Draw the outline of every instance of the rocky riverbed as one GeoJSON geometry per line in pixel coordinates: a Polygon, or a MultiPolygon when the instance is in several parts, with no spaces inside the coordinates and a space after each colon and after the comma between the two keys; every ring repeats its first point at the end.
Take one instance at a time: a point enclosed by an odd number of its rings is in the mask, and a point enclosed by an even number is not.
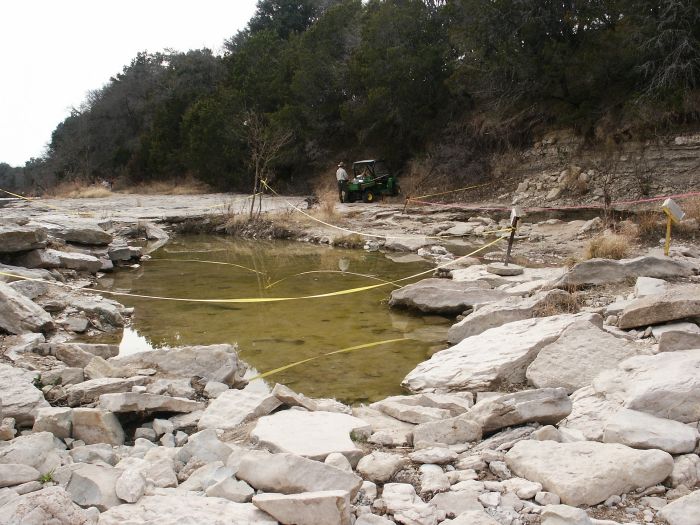
{"type": "MultiPolygon", "coordinates": [[[[639,248],[635,258],[619,261],[595,259],[568,267],[558,264],[600,229],[600,220],[527,222],[519,232],[517,253],[528,263],[521,274],[509,275],[487,262],[502,257],[503,242],[486,251],[486,261],[458,256],[460,243],[472,249],[494,240],[492,231],[506,226],[504,217],[468,216],[456,209],[404,215],[399,206],[342,206],[350,228],[384,232],[385,238],[371,237],[364,248],[401,251],[433,260],[442,267],[437,275],[392,292],[389,306],[456,317],[446,337],[450,345],[416,367],[402,382],[408,393],[364,406],[347,406],[333,399],[311,399],[286,387],[251,379],[236,347],[229,345],[182,347],[120,356],[115,345],[73,342],[75,335],[117,331],[129,323],[130,309],[91,289],[100,272],[127,271],[156,246],[167,242],[170,227],[186,218],[203,221],[224,196],[204,196],[126,209],[118,203],[81,201],[77,213],[60,211],[71,202],[13,203],[0,210],[0,402],[0,524],[281,524],[528,525],[700,524],[700,327],[700,259],[695,245],[675,245],[671,257],[663,257],[658,249],[639,248]]],[[[298,231],[298,239],[333,243],[345,233],[318,226],[298,231]]]]}

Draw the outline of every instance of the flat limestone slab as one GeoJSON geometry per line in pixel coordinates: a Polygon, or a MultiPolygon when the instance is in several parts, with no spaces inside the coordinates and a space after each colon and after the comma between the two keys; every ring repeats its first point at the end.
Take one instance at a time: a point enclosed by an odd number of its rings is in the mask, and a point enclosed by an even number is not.
{"type": "Polygon", "coordinates": [[[603,501],[612,495],[625,493],[634,489],[652,486],[664,480],[673,471],[673,459],[670,454],[657,450],[636,450],[623,445],[588,442],[559,443],[554,441],[543,441],[525,440],[517,443],[506,455],[506,464],[515,474],[528,480],[541,483],[545,490],[557,494],[565,504],[574,506],[583,505],[594,505],[603,501]]]}
{"type": "Polygon", "coordinates": [[[213,428],[223,430],[232,429],[244,422],[266,415],[281,405],[281,401],[274,395],[264,392],[260,392],[249,389],[237,390],[233,389],[222,393],[215,399],[211,401],[198,423],[198,430],[213,428]]]}
{"type": "Polygon", "coordinates": [[[0,393],[0,411],[3,417],[13,417],[19,425],[32,425],[38,409],[44,407],[48,407],[49,403],[45,400],[42,391],[33,386],[33,380],[38,374],[27,371],[23,369],[0,363],[0,385],[2,385],[0,393]]]}
{"type": "Polygon", "coordinates": [[[566,328],[577,321],[590,321],[602,326],[602,317],[588,313],[580,313],[522,320],[489,329],[475,336],[466,338],[456,345],[433,355],[429,360],[420,364],[406,376],[401,385],[414,392],[427,391],[488,390],[500,384],[517,384],[525,382],[525,371],[543,347],[557,339],[566,328]]]}
{"type": "Polygon", "coordinates": [[[663,418],[675,420],[684,423],[700,421],[700,349],[688,350],[662,353],[650,356],[636,356],[621,362],[615,369],[602,372],[595,379],[593,383],[594,390],[608,399],[622,404],[626,408],[641,411],[663,418]]]}
{"type": "Polygon", "coordinates": [[[648,296],[635,300],[624,309],[618,321],[618,327],[624,329],[647,326],[687,318],[700,317],[700,286],[684,286],[662,294],[648,296]]]}
{"type": "Polygon", "coordinates": [[[301,525],[351,525],[349,493],[342,491],[317,491],[290,495],[270,494],[261,494],[253,497],[253,504],[274,517],[282,523],[301,525]]]}
{"type": "Polygon", "coordinates": [[[332,451],[342,453],[354,466],[364,454],[350,438],[350,433],[354,432],[367,436],[372,429],[365,421],[346,414],[327,412],[305,412],[297,410],[287,410],[267,416],[261,417],[251,434],[251,438],[268,447],[274,452],[288,452],[312,459],[323,461],[332,451]]]}
{"type": "Polygon", "coordinates": [[[406,286],[397,290],[392,291],[389,305],[393,307],[402,307],[416,310],[427,313],[435,313],[448,315],[461,313],[473,305],[492,303],[508,296],[502,291],[489,289],[485,283],[479,283],[457,282],[449,279],[429,278],[406,286]]]}
{"type": "Polygon", "coordinates": [[[650,349],[641,344],[616,337],[588,322],[579,322],[568,327],[556,341],[544,347],[527,370],[526,375],[529,381],[538,388],[551,387],[563,387],[570,393],[592,383],[593,379],[602,371],[616,367],[619,363],[627,358],[646,353],[651,354],[650,349]]]}
{"type": "Polygon", "coordinates": [[[278,521],[249,503],[235,503],[221,498],[196,496],[185,493],[180,493],[176,495],[160,495],[144,496],[136,504],[124,504],[113,507],[100,515],[99,525],[146,525],[156,523],[160,525],[180,525],[184,523],[222,525],[278,525],[278,521]]]}

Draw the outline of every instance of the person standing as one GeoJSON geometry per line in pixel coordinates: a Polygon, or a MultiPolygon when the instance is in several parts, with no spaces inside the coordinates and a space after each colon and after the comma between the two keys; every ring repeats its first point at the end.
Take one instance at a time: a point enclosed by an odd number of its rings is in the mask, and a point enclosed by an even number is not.
{"type": "Polygon", "coordinates": [[[347,187],[348,175],[345,169],[345,165],[342,161],[338,164],[338,168],[336,172],[336,177],[338,185],[339,197],[340,203],[344,202],[344,192],[347,187]]]}

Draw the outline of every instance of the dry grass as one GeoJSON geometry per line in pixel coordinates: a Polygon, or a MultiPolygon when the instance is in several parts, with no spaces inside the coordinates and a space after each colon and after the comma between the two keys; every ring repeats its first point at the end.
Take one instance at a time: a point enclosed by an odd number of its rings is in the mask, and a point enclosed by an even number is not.
{"type": "Polygon", "coordinates": [[[92,198],[102,198],[111,196],[112,192],[107,188],[100,185],[89,184],[79,181],[62,182],[46,192],[46,196],[57,198],[69,198],[73,199],[92,198]]]}
{"type": "Polygon", "coordinates": [[[700,197],[691,197],[681,201],[680,204],[683,210],[686,214],[685,219],[694,219],[700,222],[700,197]]]}
{"type": "Polygon", "coordinates": [[[118,187],[118,191],[122,193],[150,195],[186,195],[205,194],[211,192],[211,188],[202,182],[190,177],[178,180],[162,181],[155,181],[138,184],[134,186],[118,187]]]}
{"type": "Polygon", "coordinates": [[[572,292],[574,293],[560,294],[549,297],[535,309],[534,317],[546,317],[568,313],[578,313],[580,309],[582,302],[578,293],[572,292]]]}
{"type": "Polygon", "coordinates": [[[586,247],[584,257],[587,259],[597,258],[614,259],[623,259],[630,253],[631,249],[630,241],[626,236],[610,233],[605,233],[590,240],[586,247]]]}
{"type": "Polygon", "coordinates": [[[318,202],[309,213],[319,219],[329,222],[340,219],[340,215],[335,208],[338,201],[338,193],[337,184],[334,179],[324,178],[317,183],[314,189],[314,195],[318,202]]]}

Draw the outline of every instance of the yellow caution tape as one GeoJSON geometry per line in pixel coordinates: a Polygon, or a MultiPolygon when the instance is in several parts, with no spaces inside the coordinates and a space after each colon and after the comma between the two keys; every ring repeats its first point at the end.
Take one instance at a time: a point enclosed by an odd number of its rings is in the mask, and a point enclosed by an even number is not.
{"type": "Polygon", "coordinates": [[[378,284],[365,286],[325,293],[296,297],[243,298],[223,299],[191,299],[149,295],[74,287],[60,283],[21,276],[14,274],[0,271],[0,275],[3,275],[23,280],[35,281],[64,286],[74,290],[88,291],[100,294],[147,299],[197,303],[214,303],[221,304],[244,303],[262,303],[323,298],[353,294],[413,279],[433,272],[438,269],[444,268],[476,254],[504,239],[500,237],[495,240],[477,249],[466,255],[419,273],[392,281],[383,282],[378,284]]]}
{"type": "Polygon", "coordinates": [[[421,199],[449,194],[467,190],[474,189],[491,185],[493,183],[484,183],[482,184],[469,186],[452,190],[415,197],[410,197],[406,200],[417,200],[421,199]]]}
{"type": "Polygon", "coordinates": [[[258,380],[283,371],[320,358],[342,353],[346,353],[358,350],[374,347],[381,345],[410,340],[409,338],[398,338],[396,339],[390,339],[382,341],[364,344],[333,351],[298,361],[263,373],[249,379],[249,381],[258,380]]]}
{"type": "Polygon", "coordinates": [[[4,189],[0,188],[0,192],[1,191],[5,193],[30,202],[38,203],[47,207],[61,211],[67,211],[65,212],[76,213],[71,210],[57,206],[46,203],[37,198],[31,198],[14,193],[4,189]]]}
{"type": "Polygon", "coordinates": [[[264,275],[266,273],[245,266],[233,263],[216,261],[212,261],[195,259],[188,259],[166,258],[154,258],[149,260],[152,262],[164,261],[179,262],[184,262],[197,263],[219,265],[223,265],[237,267],[249,271],[253,273],[264,275]]]}
{"type": "Polygon", "coordinates": [[[282,282],[295,277],[312,274],[317,274],[326,273],[337,274],[350,275],[357,276],[380,281],[398,288],[400,286],[390,281],[385,280],[375,276],[364,274],[352,272],[335,270],[317,270],[313,271],[309,271],[303,272],[288,276],[268,284],[265,288],[268,289],[282,282]]]}

